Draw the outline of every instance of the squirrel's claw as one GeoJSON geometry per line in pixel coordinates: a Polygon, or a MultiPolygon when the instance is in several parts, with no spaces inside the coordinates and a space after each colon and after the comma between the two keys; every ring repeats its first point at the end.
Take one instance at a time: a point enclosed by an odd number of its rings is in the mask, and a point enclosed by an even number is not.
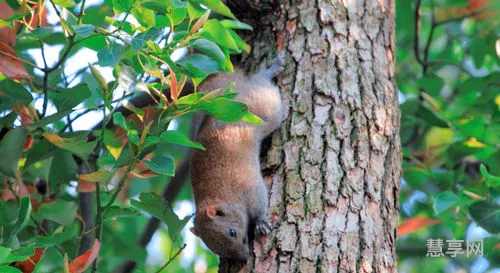
{"type": "Polygon", "coordinates": [[[259,236],[264,236],[268,235],[271,231],[271,226],[267,219],[260,219],[256,224],[255,229],[256,235],[259,236]]]}
{"type": "Polygon", "coordinates": [[[272,79],[278,76],[284,69],[284,65],[285,63],[284,58],[280,56],[275,58],[271,61],[271,65],[266,69],[261,72],[266,77],[270,79],[272,79]]]}

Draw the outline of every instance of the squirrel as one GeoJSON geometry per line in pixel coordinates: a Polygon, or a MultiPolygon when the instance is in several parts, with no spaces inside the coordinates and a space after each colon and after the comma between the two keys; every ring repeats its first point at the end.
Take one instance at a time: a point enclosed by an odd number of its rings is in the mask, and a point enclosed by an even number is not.
{"type": "Polygon", "coordinates": [[[267,189],[260,170],[259,155],[262,141],[279,127],[283,119],[283,108],[279,90],[272,81],[284,68],[282,59],[276,57],[270,67],[250,77],[246,76],[242,71],[237,69],[232,73],[220,73],[204,81],[199,87],[200,92],[207,93],[213,90],[226,88],[229,84],[233,83],[238,94],[235,99],[246,104],[249,110],[258,116],[265,122],[261,125],[254,125],[242,121],[231,123],[224,122],[205,115],[199,128],[197,141],[204,145],[206,150],[197,150],[193,152],[191,159],[191,177],[196,207],[194,226],[191,230],[195,235],[201,238],[211,251],[223,258],[246,261],[250,254],[248,243],[252,237],[251,230],[255,231],[255,235],[267,235],[271,228],[267,219],[268,203],[267,189]]]}

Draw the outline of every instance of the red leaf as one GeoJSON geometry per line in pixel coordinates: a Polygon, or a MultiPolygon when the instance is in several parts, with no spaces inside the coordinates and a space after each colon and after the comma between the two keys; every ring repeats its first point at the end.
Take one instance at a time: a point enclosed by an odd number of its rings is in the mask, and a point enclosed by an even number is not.
{"type": "Polygon", "coordinates": [[[95,240],[94,244],[91,249],[88,250],[88,251],[74,259],[69,265],[69,272],[72,273],[81,273],[85,271],[94,261],[98,256],[101,244],[98,240],[95,240]]]}
{"type": "Polygon", "coordinates": [[[31,148],[34,141],[34,139],[32,135],[28,135],[25,141],[24,145],[22,149],[22,151],[26,151],[30,149],[31,148]]]}
{"type": "MultiPolygon", "coordinates": [[[[13,185],[13,189],[16,193],[19,198],[30,195],[31,194],[36,193],[36,188],[30,185],[27,185],[27,186],[22,183],[17,184],[17,183],[13,185]]],[[[4,185],[4,188],[3,193],[0,199],[4,201],[7,201],[16,198],[9,189],[8,185],[4,185]]]]}
{"type": "Polygon", "coordinates": [[[470,9],[473,11],[479,10],[485,7],[489,4],[490,4],[491,0],[468,0],[468,4],[470,9]]]}
{"type": "Polygon", "coordinates": [[[177,101],[177,99],[180,93],[177,82],[176,75],[169,65],[170,77],[170,93],[171,97],[175,104],[177,101]]]}
{"type": "Polygon", "coordinates": [[[441,223],[441,221],[434,219],[428,218],[424,216],[419,216],[412,218],[405,221],[398,226],[397,231],[397,236],[401,236],[404,235],[409,234],[421,228],[430,226],[441,223]]]}
{"type": "Polygon", "coordinates": [[[96,190],[96,183],[91,182],[81,179],[80,179],[78,183],[77,190],[79,192],[95,192],[96,190]]]}
{"type": "Polygon", "coordinates": [[[7,77],[15,79],[30,78],[27,72],[19,58],[17,54],[11,47],[11,46],[3,42],[0,42],[0,72],[4,73],[7,77]]]}
{"type": "Polygon", "coordinates": [[[30,26],[34,28],[36,28],[40,26],[48,26],[47,20],[46,17],[46,9],[44,5],[43,4],[41,9],[37,6],[39,5],[35,5],[32,7],[34,11],[34,17],[30,19],[30,26]],[[41,22],[39,22],[39,19],[41,19],[41,22]]]}
{"type": "MultiPolygon", "coordinates": [[[[1,41],[11,46],[15,45],[16,39],[16,30],[12,28],[6,27],[2,27],[4,28],[0,28],[0,41],[1,41]]],[[[14,12],[7,3],[6,1],[2,1],[1,3],[0,1],[0,19],[8,18],[12,16],[14,12]]]]}
{"type": "Polygon", "coordinates": [[[26,125],[31,123],[38,119],[37,114],[35,109],[31,109],[23,104],[17,103],[12,106],[13,111],[20,115],[22,124],[26,129],[26,125]]]}
{"type": "Polygon", "coordinates": [[[19,269],[24,273],[30,273],[34,271],[36,265],[39,261],[44,251],[42,248],[35,248],[34,254],[27,259],[28,260],[16,262],[14,266],[19,269]]]}

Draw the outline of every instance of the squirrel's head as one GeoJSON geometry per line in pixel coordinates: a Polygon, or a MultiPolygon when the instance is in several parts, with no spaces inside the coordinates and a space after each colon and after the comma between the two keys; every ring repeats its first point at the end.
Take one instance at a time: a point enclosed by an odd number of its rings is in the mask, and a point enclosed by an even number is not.
{"type": "Polygon", "coordinates": [[[245,211],[239,207],[224,203],[219,203],[210,205],[203,209],[197,210],[194,221],[194,226],[191,230],[194,234],[202,239],[209,249],[221,257],[230,259],[245,260],[249,257],[248,236],[248,220],[245,211]]]}

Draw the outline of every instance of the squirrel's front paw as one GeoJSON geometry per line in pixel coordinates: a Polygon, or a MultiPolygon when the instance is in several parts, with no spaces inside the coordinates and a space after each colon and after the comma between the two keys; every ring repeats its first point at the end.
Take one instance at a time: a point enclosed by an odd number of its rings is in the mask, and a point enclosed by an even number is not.
{"type": "Polygon", "coordinates": [[[268,220],[266,219],[259,219],[256,224],[255,228],[255,232],[257,236],[263,236],[268,235],[271,231],[271,226],[268,220]]]}

